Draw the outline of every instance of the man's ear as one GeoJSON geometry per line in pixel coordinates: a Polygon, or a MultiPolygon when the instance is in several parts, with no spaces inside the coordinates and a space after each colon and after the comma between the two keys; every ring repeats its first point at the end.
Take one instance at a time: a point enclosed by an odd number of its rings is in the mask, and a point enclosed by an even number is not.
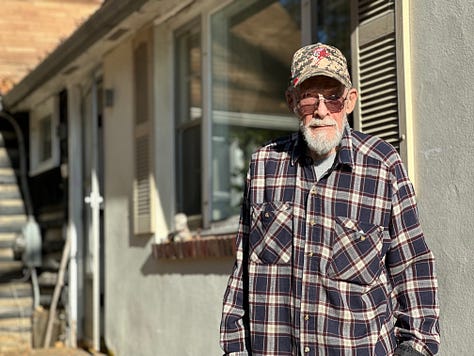
{"type": "Polygon", "coordinates": [[[346,110],[346,114],[350,114],[354,109],[358,98],[358,93],[357,89],[353,88],[351,88],[348,93],[347,98],[346,110]]]}
{"type": "Polygon", "coordinates": [[[295,100],[294,97],[293,89],[290,87],[288,87],[285,92],[285,96],[286,102],[291,113],[294,113],[295,100]]]}

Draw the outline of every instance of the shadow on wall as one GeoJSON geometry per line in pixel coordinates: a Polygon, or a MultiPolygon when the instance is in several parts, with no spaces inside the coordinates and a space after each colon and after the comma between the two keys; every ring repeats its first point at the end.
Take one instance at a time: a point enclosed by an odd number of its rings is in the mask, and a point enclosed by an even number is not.
{"type": "Polygon", "coordinates": [[[169,260],[161,260],[157,259],[150,253],[141,268],[141,273],[146,276],[151,275],[181,274],[190,275],[212,275],[230,275],[233,267],[234,259],[230,257],[222,258],[191,259],[169,260]]]}

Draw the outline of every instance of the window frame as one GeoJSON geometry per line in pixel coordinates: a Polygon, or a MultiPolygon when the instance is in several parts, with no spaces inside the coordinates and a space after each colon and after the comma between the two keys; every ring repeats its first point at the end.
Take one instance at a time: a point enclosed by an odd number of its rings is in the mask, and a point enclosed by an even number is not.
{"type": "MultiPolygon", "coordinates": [[[[204,54],[203,39],[205,35],[204,29],[203,16],[199,15],[172,30],[172,42],[174,62],[173,75],[175,85],[173,89],[173,131],[174,153],[175,161],[173,169],[175,179],[174,192],[173,196],[175,201],[174,205],[175,209],[174,214],[181,213],[179,207],[182,203],[180,201],[182,193],[182,175],[177,171],[182,171],[181,160],[181,153],[179,147],[179,142],[178,131],[198,127],[200,130],[200,146],[201,178],[200,176],[201,185],[200,214],[196,214],[188,217],[188,222],[192,228],[199,228],[205,225],[205,216],[204,212],[205,202],[204,187],[205,175],[203,171],[205,164],[204,150],[203,145],[206,139],[204,132],[204,128],[206,120],[206,111],[204,108],[204,97],[205,93],[203,77],[205,72],[204,65],[204,54]],[[183,89],[180,82],[180,77],[179,48],[178,41],[181,36],[194,32],[198,32],[200,37],[201,59],[200,67],[201,71],[200,75],[201,79],[201,118],[195,121],[182,122],[179,120],[181,112],[178,108],[180,105],[180,96],[178,96],[178,91],[183,89]]],[[[185,103],[191,104],[190,94],[185,103]]],[[[187,104],[186,110],[190,110],[191,106],[187,104]]]]}
{"type": "MultiPolygon", "coordinates": [[[[176,59],[176,34],[180,31],[194,25],[198,22],[201,29],[201,49],[202,53],[201,62],[202,109],[201,128],[201,214],[202,228],[213,230],[212,213],[212,169],[211,165],[212,159],[212,111],[212,93],[210,89],[212,81],[212,58],[210,54],[212,41],[211,17],[235,1],[230,0],[219,4],[212,4],[202,7],[179,18],[171,28],[171,35],[172,61],[176,59]]],[[[399,43],[394,50],[397,57],[397,88],[400,130],[400,152],[403,159],[407,164],[409,173],[413,170],[412,124],[411,103],[409,56],[409,28],[405,19],[409,12],[408,0],[403,0],[395,3],[394,20],[395,33],[399,43]]],[[[316,41],[314,30],[316,26],[317,17],[315,13],[318,4],[316,0],[301,0],[301,45],[305,45],[316,41]]],[[[352,34],[350,51],[352,59],[352,76],[355,87],[359,88],[357,69],[357,42],[355,38],[359,29],[352,22],[351,26],[354,30],[352,34]]],[[[172,120],[176,124],[176,91],[172,93],[172,120]]],[[[357,107],[354,113],[354,129],[360,129],[360,120],[357,107]]],[[[351,18],[353,17],[355,8],[358,4],[357,0],[351,7],[351,18]]],[[[177,197],[174,193],[174,213],[177,213],[177,197]]],[[[176,81],[176,62],[173,66],[173,77],[176,81]]],[[[174,143],[173,156],[177,158],[176,143],[174,143]]],[[[173,124],[173,137],[176,138],[176,130],[173,124]]],[[[178,183],[174,184],[176,192],[178,183]]]]}
{"type": "Polygon", "coordinates": [[[56,95],[47,99],[33,108],[31,112],[29,133],[30,137],[30,163],[29,176],[35,176],[59,166],[60,162],[60,145],[58,133],[59,117],[59,97],[56,95]],[[51,120],[49,136],[50,140],[50,156],[42,159],[40,156],[40,151],[45,143],[44,140],[45,138],[41,129],[42,122],[47,118],[51,120]]]}
{"type": "MultiPolygon", "coordinates": [[[[176,43],[176,37],[181,31],[185,31],[194,25],[199,24],[201,29],[201,48],[202,52],[201,73],[202,97],[201,140],[201,218],[202,228],[206,230],[222,229],[212,221],[212,169],[211,165],[212,159],[212,94],[209,88],[212,82],[212,58],[210,54],[212,42],[211,17],[236,1],[234,0],[226,0],[221,3],[205,5],[195,12],[191,12],[176,21],[171,28],[171,51],[174,63],[172,73],[173,82],[176,82],[178,65],[175,61],[177,52],[176,43]]],[[[312,34],[314,29],[314,14],[315,0],[301,0],[300,4],[301,18],[301,33],[300,46],[310,43],[314,38],[312,34]]],[[[177,161],[178,157],[176,138],[177,104],[176,90],[173,90],[172,98],[173,142],[173,156],[177,161]]],[[[178,201],[177,192],[179,188],[179,182],[175,180],[174,189],[173,217],[178,211],[178,201]]],[[[236,224],[232,229],[238,229],[236,224]]],[[[172,220],[170,226],[174,228],[172,220]]]]}
{"type": "MultiPolygon", "coordinates": [[[[237,231],[238,227],[238,217],[231,217],[221,222],[212,220],[213,184],[213,178],[212,163],[213,157],[212,153],[213,117],[212,92],[211,88],[212,78],[212,17],[232,4],[236,1],[230,0],[216,6],[214,6],[208,11],[203,12],[203,22],[202,26],[203,32],[202,40],[203,50],[206,54],[203,58],[203,131],[202,130],[203,165],[202,169],[203,173],[203,227],[208,233],[219,232],[237,231]]],[[[307,9],[313,6],[314,0],[300,0],[301,22],[301,29],[300,45],[305,44],[305,39],[311,39],[311,16],[307,16],[308,12],[307,9]]],[[[249,118],[245,115],[242,115],[243,118],[249,118]]]]}

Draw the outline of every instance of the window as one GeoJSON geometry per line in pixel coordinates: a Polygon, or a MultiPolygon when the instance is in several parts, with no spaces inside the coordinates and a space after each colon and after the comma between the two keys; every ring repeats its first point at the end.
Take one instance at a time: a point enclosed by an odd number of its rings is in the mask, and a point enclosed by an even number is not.
{"type": "Polygon", "coordinates": [[[243,185],[250,155],[257,147],[269,140],[297,130],[297,120],[290,114],[284,98],[284,94],[288,81],[293,53],[301,46],[301,1],[282,1],[237,1],[216,14],[211,18],[212,81],[211,96],[212,100],[211,127],[211,204],[210,221],[215,222],[227,219],[239,214],[243,185]]]}
{"type": "Polygon", "coordinates": [[[59,114],[58,97],[48,99],[34,108],[31,113],[30,136],[31,137],[30,152],[30,175],[34,175],[42,173],[59,165],[59,139],[57,135],[58,117],[59,114]]]}
{"type": "Polygon", "coordinates": [[[194,228],[202,225],[201,205],[202,201],[202,161],[201,157],[202,129],[202,89],[201,70],[202,66],[201,49],[201,31],[199,22],[194,22],[190,25],[178,31],[175,38],[175,43],[177,63],[176,78],[176,110],[175,137],[177,158],[176,163],[176,184],[177,212],[186,213],[189,225],[194,228]]]}
{"type": "Polygon", "coordinates": [[[351,31],[350,24],[351,23],[350,8],[350,2],[346,0],[314,0],[315,15],[313,20],[314,34],[313,42],[321,42],[333,45],[340,49],[345,56],[350,67],[352,56],[350,38],[351,31]]]}
{"type": "Polygon", "coordinates": [[[134,235],[149,235],[154,233],[154,202],[155,188],[153,176],[152,157],[153,148],[152,143],[152,97],[152,59],[151,30],[144,30],[135,38],[134,45],[133,59],[134,63],[134,100],[135,105],[134,136],[134,155],[135,159],[133,192],[134,196],[134,235]]]}
{"type": "Polygon", "coordinates": [[[297,120],[289,113],[284,98],[293,53],[303,44],[318,41],[334,45],[341,49],[350,63],[353,82],[360,92],[360,101],[350,121],[353,128],[382,137],[399,149],[410,170],[410,163],[407,157],[406,133],[410,134],[407,100],[408,85],[403,37],[400,31],[405,25],[399,14],[406,2],[360,0],[351,2],[343,0],[237,0],[210,15],[209,28],[202,32],[200,21],[195,21],[175,33],[175,98],[176,190],[177,212],[187,213],[192,228],[228,226],[239,213],[244,181],[251,153],[259,146],[269,140],[297,130],[297,120]],[[202,39],[202,33],[210,33],[210,38],[202,39]],[[210,54],[203,58],[202,52],[210,54]]]}

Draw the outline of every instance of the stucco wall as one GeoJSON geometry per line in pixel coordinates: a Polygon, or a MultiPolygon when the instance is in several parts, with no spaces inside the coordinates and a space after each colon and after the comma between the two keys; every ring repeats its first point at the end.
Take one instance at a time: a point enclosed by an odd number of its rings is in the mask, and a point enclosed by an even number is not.
{"type": "MultiPolygon", "coordinates": [[[[114,106],[106,109],[104,121],[105,129],[105,237],[105,333],[107,346],[116,355],[171,356],[200,355],[219,355],[219,326],[223,294],[233,261],[229,258],[188,261],[157,261],[151,254],[151,245],[154,240],[134,236],[130,229],[132,212],[133,152],[132,141],[133,137],[132,72],[132,42],[127,42],[108,54],[104,63],[104,87],[114,89],[114,106]]],[[[156,158],[157,186],[159,190],[157,220],[161,224],[170,219],[161,215],[168,214],[171,190],[169,177],[172,160],[166,141],[172,139],[172,122],[170,118],[169,97],[166,92],[157,92],[156,96],[157,104],[155,136],[160,142],[156,158]]],[[[172,80],[165,78],[170,72],[170,52],[164,50],[170,34],[165,32],[156,41],[158,50],[155,80],[162,84],[172,80]]],[[[163,226],[159,226],[158,230],[163,231],[163,226]]],[[[170,90],[166,85],[162,90],[170,90]]]]}
{"type": "Polygon", "coordinates": [[[474,220],[473,216],[474,178],[472,160],[474,156],[474,122],[473,118],[474,106],[473,93],[474,73],[474,8],[471,1],[447,1],[418,0],[411,2],[412,49],[415,145],[417,190],[420,214],[428,243],[436,255],[440,290],[442,343],[440,355],[472,355],[474,351],[474,300],[474,264],[472,260],[474,248],[474,220]]]}

